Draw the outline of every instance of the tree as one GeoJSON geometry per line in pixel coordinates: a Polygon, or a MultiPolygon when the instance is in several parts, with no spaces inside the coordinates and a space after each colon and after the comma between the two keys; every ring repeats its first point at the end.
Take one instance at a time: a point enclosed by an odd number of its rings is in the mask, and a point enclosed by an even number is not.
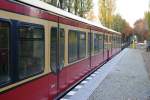
{"type": "Polygon", "coordinates": [[[127,37],[133,34],[133,30],[134,31],[132,27],[125,21],[124,24],[123,30],[121,31],[124,35],[125,33],[126,38],[127,37]]]}
{"type": "Polygon", "coordinates": [[[99,0],[99,18],[102,24],[107,27],[110,28],[112,28],[113,19],[114,11],[115,13],[116,4],[116,0],[99,0]]]}
{"type": "Polygon", "coordinates": [[[65,0],[68,2],[65,3],[67,7],[67,11],[70,12],[72,12],[73,5],[72,4],[73,0],[65,0]]]}
{"type": "Polygon", "coordinates": [[[148,11],[146,12],[145,12],[144,16],[144,20],[145,20],[148,26],[149,32],[150,30],[150,12],[148,11]]]}
{"type": "Polygon", "coordinates": [[[85,13],[86,15],[87,13],[88,12],[92,9],[93,5],[92,0],[75,0],[74,5],[74,13],[75,15],[79,15],[81,17],[85,17],[85,13]]]}
{"type": "Polygon", "coordinates": [[[52,5],[60,8],[67,11],[72,13],[81,17],[85,17],[86,14],[92,9],[93,5],[93,4],[92,0],[43,0],[43,1],[48,3],[52,5]]]}
{"type": "Polygon", "coordinates": [[[114,15],[112,19],[113,19],[112,29],[116,30],[114,31],[122,32],[123,28],[125,27],[126,21],[123,19],[122,18],[119,14],[115,15],[114,15]]]}
{"type": "Polygon", "coordinates": [[[92,9],[87,13],[86,18],[86,19],[91,20],[91,21],[95,19],[95,15],[93,9],[92,9]]]}
{"type": "Polygon", "coordinates": [[[142,40],[147,39],[147,34],[148,36],[147,32],[148,34],[148,26],[146,22],[144,21],[146,20],[141,19],[137,20],[134,24],[134,32],[138,37],[139,41],[144,41],[142,40]]]}
{"type": "Polygon", "coordinates": [[[85,14],[89,12],[92,8],[93,7],[93,3],[92,0],[81,0],[81,9],[79,10],[79,14],[81,17],[85,17],[85,14]]]}
{"type": "Polygon", "coordinates": [[[123,41],[127,41],[130,36],[131,34],[132,36],[133,30],[125,19],[124,19],[118,14],[113,16],[113,20],[112,29],[116,31],[123,33],[122,34],[123,41]]]}
{"type": "Polygon", "coordinates": [[[125,34],[128,35],[132,33],[132,29],[127,21],[124,19],[118,14],[113,16],[113,20],[112,29],[114,30],[125,34]]]}

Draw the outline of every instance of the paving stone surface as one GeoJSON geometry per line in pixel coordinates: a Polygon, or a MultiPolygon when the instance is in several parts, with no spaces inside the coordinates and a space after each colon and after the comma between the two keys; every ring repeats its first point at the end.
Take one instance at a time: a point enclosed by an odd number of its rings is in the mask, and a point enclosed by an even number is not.
{"type": "Polygon", "coordinates": [[[89,97],[88,100],[150,100],[150,80],[148,76],[149,76],[147,69],[145,66],[145,63],[142,55],[143,51],[144,50],[136,49],[128,49],[128,51],[120,60],[116,65],[110,72],[89,97]]]}

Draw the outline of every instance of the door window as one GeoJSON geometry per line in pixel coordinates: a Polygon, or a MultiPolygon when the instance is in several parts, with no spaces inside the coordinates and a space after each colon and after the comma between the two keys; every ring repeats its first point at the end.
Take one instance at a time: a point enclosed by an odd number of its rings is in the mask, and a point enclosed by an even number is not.
{"type": "Polygon", "coordinates": [[[0,84],[4,84],[2,83],[9,81],[10,77],[9,76],[9,36],[10,28],[10,24],[6,22],[0,22],[0,84]]]}
{"type": "Polygon", "coordinates": [[[41,25],[41,27],[34,25],[30,25],[26,26],[27,25],[23,25],[21,26],[20,26],[18,30],[19,32],[19,57],[18,55],[19,59],[17,60],[19,60],[18,64],[19,68],[19,77],[20,79],[25,78],[38,73],[42,72],[44,69],[44,49],[45,51],[44,46],[45,48],[44,43],[44,29],[41,25]]]}
{"type": "Polygon", "coordinates": [[[65,34],[64,29],[60,29],[59,32],[57,30],[59,29],[57,27],[53,27],[52,29],[51,27],[51,51],[50,60],[50,64],[52,72],[57,73],[58,69],[57,71],[58,67],[59,67],[60,70],[64,65],[64,43],[65,45],[64,41],[65,43],[64,36],[65,34]]]}

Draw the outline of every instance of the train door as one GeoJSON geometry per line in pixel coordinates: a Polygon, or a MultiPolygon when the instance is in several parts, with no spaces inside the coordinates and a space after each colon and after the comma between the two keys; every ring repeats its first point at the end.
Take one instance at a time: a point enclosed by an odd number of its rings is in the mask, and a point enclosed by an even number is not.
{"type": "Polygon", "coordinates": [[[52,27],[51,30],[51,46],[50,50],[51,48],[50,52],[51,50],[50,56],[51,54],[50,59],[50,63],[51,69],[53,73],[55,78],[57,79],[55,79],[55,83],[57,86],[57,93],[61,92],[64,88],[64,87],[66,81],[64,71],[62,71],[64,64],[64,47],[65,37],[64,39],[65,35],[65,32],[63,28],[60,28],[59,24],[57,27],[52,27]]]}
{"type": "Polygon", "coordinates": [[[58,77],[58,91],[61,92],[66,88],[67,84],[67,78],[66,80],[67,74],[67,70],[68,69],[64,68],[65,52],[65,28],[64,30],[63,25],[59,24],[58,29],[59,27],[58,34],[58,45],[57,43],[58,47],[58,48],[57,52],[58,50],[57,56],[58,54],[57,58],[58,56],[58,66],[59,70],[58,77]]]}

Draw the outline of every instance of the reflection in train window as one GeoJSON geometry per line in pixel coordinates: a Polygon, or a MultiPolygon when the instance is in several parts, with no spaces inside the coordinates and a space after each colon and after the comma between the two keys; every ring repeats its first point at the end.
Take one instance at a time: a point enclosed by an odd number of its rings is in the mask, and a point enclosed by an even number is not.
{"type": "Polygon", "coordinates": [[[100,44],[99,43],[99,35],[98,34],[94,34],[94,53],[98,53],[100,44]]]}
{"type": "Polygon", "coordinates": [[[56,74],[57,68],[57,28],[52,28],[51,31],[51,46],[50,51],[51,49],[50,54],[50,64],[52,72],[55,72],[56,74]]]}
{"type": "Polygon", "coordinates": [[[36,24],[33,28],[33,25],[29,25],[27,26],[21,26],[19,29],[19,60],[18,58],[19,62],[19,78],[25,78],[35,74],[39,73],[43,71],[44,63],[44,29],[41,25],[41,27],[36,27],[36,24]]]}
{"type": "Polygon", "coordinates": [[[59,66],[62,67],[64,66],[64,51],[65,47],[64,49],[65,45],[65,34],[64,29],[60,29],[59,40],[59,58],[60,56],[59,61],[59,66]]]}
{"type": "Polygon", "coordinates": [[[57,66],[59,63],[59,68],[60,66],[62,68],[64,65],[64,40],[65,42],[64,37],[65,34],[64,29],[60,29],[59,32],[60,33],[58,34],[57,30],[59,29],[56,27],[52,27],[51,30],[51,51],[50,60],[51,68],[52,72],[56,73],[57,71],[57,66]],[[59,62],[58,64],[58,62],[57,59],[58,61],[57,57],[59,57],[59,62]],[[59,40],[59,44],[58,43],[58,39],[59,40]],[[59,34],[59,38],[58,37],[57,34],[58,36],[59,34]],[[59,47],[58,49],[58,44],[59,46],[59,47]]]}
{"type": "Polygon", "coordinates": [[[84,32],[80,32],[79,37],[79,58],[84,58],[86,55],[86,34],[84,32]]]}
{"type": "Polygon", "coordinates": [[[91,42],[90,44],[91,40],[91,33],[88,33],[88,55],[90,55],[91,49],[91,42]]]}
{"type": "Polygon", "coordinates": [[[91,33],[88,33],[88,55],[90,55],[90,51],[92,55],[93,52],[93,35],[95,34],[91,33]]]}
{"type": "Polygon", "coordinates": [[[68,40],[69,44],[68,42],[69,46],[68,45],[69,49],[69,62],[73,62],[73,61],[77,60],[78,56],[78,45],[77,40],[78,42],[77,38],[77,34],[76,31],[74,31],[70,30],[69,33],[69,38],[68,36],[69,39],[68,40]]]}
{"type": "Polygon", "coordinates": [[[108,49],[108,37],[105,33],[104,38],[104,49],[108,49]]]}
{"type": "Polygon", "coordinates": [[[102,52],[103,50],[103,35],[99,35],[99,51],[102,52]]]}
{"type": "Polygon", "coordinates": [[[5,22],[0,22],[0,84],[4,84],[2,83],[9,81],[10,77],[9,76],[9,34],[10,28],[9,23],[5,22]]]}
{"type": "Polygon", "coordinates": [[[113,35],[112,38],[112,45],[113,43],[112,48],[115,48],[115,35],[113,35]]]}

